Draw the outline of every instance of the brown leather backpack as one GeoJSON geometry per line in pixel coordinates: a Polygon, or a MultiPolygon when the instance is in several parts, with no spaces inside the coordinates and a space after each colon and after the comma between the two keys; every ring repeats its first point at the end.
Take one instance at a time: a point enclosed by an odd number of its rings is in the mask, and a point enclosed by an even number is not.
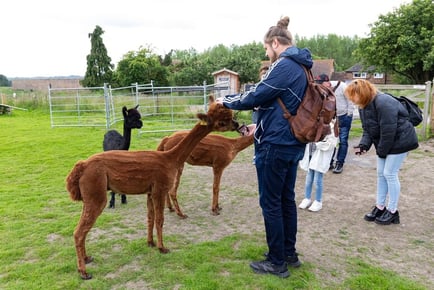
{"type": "MultiPolygon", "coordinates": [[[[315,83],[311,69],[307,69],[303,66],[308,82],[304,97],[297,110],[297,112],[294,116],[290,114],[279,97],[278,101],[284,112],[283,116],[289,121],[292,132],[298,141],[303,143],[316,142],[323,140],[325,136],[331,133],[331,128],[330,123],[336,116],[336,98],[333,89],[325,86],[321,84],[315,83]]],[[[335,124],[334,129],[334,133],[337,138],[338,135],[338,124],[335,124]]]]}

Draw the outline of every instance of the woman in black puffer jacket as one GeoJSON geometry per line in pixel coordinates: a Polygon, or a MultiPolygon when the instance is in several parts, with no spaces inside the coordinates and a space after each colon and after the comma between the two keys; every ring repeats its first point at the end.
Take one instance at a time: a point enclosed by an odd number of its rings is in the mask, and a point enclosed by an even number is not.
{"type": "Polygon", "coordinates": [[[365,215],[364,219],[368,221],[374,221],[379,224],[386,225],[393,223],[397,225],[400,221],[398,209],[398,204],[400,192],[400,182],[398,176],[399,171],[410,150],[415,150],[418,146],[418,138],[414,127],[409,120],[409,116],[407,111],[401,103],[393,97],[377,90],[373,84],[365,80],[355,80],[348,85],[345,91],[346,94],[353,103],[359,106],[359,111],[363,129],[363,134],[360,142],[356,149],[356,154],[362,154],[366,152],[374,145],[377,156],[377,196],[376,203],[371,212],[365,215]],[[388,194],[389,200],[386,208],[386,200],[388,194]]]}

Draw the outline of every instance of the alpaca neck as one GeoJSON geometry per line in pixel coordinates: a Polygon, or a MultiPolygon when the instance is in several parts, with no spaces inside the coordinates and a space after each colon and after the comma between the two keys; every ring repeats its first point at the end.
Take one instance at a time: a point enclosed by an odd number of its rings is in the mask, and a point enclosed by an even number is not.
{"type": "Polygon", "coordinates": [[[236,152],[239,152],[243,150],[249,146],[253,144],[254,140],[254,135],[252,134],[253,135],[239,137],[235,139],[235,141],[234,148],[236,152]]]}
{"type": "Polygon", "coordinates": [[[207,125],[201,125],[199,121],[190,131],[177,145],[170,150],[165,152],[172,155],[174,160],[176,159],[179,164],[183,164],[186,161],[190,154],[194,149],[197,144],[207,135],[212,131],[207,125]]]}
{"type": "Polygon", "coordinates": [[[121,150],[129,150],[131,139],[131,131],[132,129],[127,126],[126,125],[124,121],[123,134],[124,142],[122,147],[121,150]]]}

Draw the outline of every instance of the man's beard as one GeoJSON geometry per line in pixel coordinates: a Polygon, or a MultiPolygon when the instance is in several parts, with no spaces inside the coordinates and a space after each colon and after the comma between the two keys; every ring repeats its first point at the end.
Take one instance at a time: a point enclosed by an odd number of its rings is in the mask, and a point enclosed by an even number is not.
{"type": "Polygon", "coordinates": [[[273,50],[271,57],[269,57],[271,63],[275,62],[276,61],[278,57],[275,51],[273,50]]]}

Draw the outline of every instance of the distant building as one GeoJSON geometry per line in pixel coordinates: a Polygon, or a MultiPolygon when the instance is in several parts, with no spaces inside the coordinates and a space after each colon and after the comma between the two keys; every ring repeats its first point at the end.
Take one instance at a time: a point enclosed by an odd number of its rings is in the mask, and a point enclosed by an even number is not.
{"type": "Polygon", "coordinates": [[[325,59],[323,60],[314,60],[313,63],[312,72],[315,77],[323,73],[329,76],[330,80],[338,80],[346,82],[349,82],[356,79],[365,79],[375,84],[389,84],[394,82],[390,74],[385,73],[376,71],[375,66],[371,66],[365,67],[360,64],[356,64],[342,72],[335,72],[334,59],[325,59]]]}
{"type": "Polygon", "coordinates": [[[46,77],[24,78],[16,78],[10,79],[12,88],[18,90],[47,91],[49,87],[54,88],[82,88],[80,81],[84,77],[76,76],[71,76],[67,77],[46,77]]]}
{"type": "Polygon", "coordinates": [[[345,71],[345,76],[348,80],[361,79],[365,79],[369,81],[374,84],[389,84],[393,83],[393,79],[392,79],[391,75],[383,72],[377,72],[375,66],[364,67],[364,66],[360,64],[356,64],[346,70],[345,71]]]}
{"type": "Polygon", "coordinates": [[[335,71],[334,66],[334,59],[325,59],[321,60],[313,60],[313,65],[311,69],[314,78],[320,75],[320,74],[324,74],[328,75],[330,79],[332,79],[332,75],[334,72],[335,71]]]}
{"type": "Polygon", "coordinates": [[[223,87],[224,86],[228,86],[228,90],[221,90],[217,91],[218,97],[216,94],[215,98],[226,95],[239,93],[240,89],[240,85],[239,74],[235,72],[225,68],[222,69],[214,72],[212,74],[214,78],[214,83],[217,84],[221,83],[223,87]]]}

